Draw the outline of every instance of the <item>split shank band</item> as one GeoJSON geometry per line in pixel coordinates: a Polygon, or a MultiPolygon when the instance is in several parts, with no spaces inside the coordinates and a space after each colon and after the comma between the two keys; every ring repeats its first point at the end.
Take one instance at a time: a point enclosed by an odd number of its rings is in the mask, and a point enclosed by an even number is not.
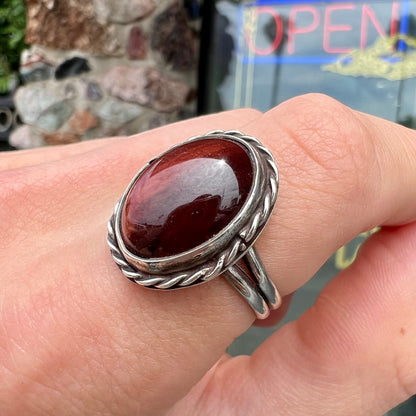
{"type": "Polygon", "coordinates": [[[280,307],[281,297],[270,279],[254,247],[254,243],[266,225],[276,202],[278,190],[278,172],[272,153],[255,138],[236,131],[225,131],[217,130],[190,139],[184,143],[173,147],[150,161],[137,173],[116,205],[108,224],[108,242],[114,260],[124,275],[130,280],[147,288],[163,290],[179,289],[201,284],[221,275],[243,296],[254,311],[258,319],[265,319],[272,310],[280,307]]]}

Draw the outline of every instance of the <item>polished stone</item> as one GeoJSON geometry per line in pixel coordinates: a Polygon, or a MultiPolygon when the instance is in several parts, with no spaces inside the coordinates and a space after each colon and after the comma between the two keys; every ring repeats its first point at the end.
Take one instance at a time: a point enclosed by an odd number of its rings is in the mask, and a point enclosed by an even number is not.
{"type": "Polygon", "coordinates": [[[247,151],[244,146],[226,139],[203,139],[182,145],[170,151],[150,165],[141,175],[129,192],[121,216],[121,232],[124,243],[129,251],[142,258],[160,258],[179,254],[197,247],[223,230],[236,216],[246,201],[253,183],[253,168],[247,151]]]}

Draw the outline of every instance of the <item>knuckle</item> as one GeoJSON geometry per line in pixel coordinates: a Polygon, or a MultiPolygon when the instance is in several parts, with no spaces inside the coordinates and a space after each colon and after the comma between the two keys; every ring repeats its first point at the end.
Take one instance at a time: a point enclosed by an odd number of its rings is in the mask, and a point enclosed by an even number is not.
{"type": "Polygon", "coordinates": [[[374,158],[374,146],[370,135],[355,112],[337,101],[327,96],[319,94],[310,94],[294,98],[284,103],[271,112],[271,118],[278,117],[279,123],[286,134],[286,150],[289,154],[289,168],[296,170],[296,174],[305,178],[308,183],[314,178],[313,187],[326,193],[334,193],[349,199],[358,192],[366,195],[367,173],[369,164],[374,158]]]}

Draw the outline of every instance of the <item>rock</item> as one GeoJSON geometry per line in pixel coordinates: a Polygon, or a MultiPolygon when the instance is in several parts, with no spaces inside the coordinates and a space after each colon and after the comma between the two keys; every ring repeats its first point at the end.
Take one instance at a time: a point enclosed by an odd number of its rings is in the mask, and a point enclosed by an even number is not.
{"type": "Polygon", "coordinates": [[[103,94],[99,85],[95,82],[88,82],[87,85],[85,93],[86,97],[87,98],[92,101],[99,101],[103,98],[103,94]]]}
{"type": "Polygon", "coordinates": [[[44,63],[53,66],[53,63],[46,57],[45,53],[39,51],[34,48],[30,48],[22,51],[20,58],[20,67],[26,67],[35,64],[40,63],[44,63]]]}
{"type": "Polygon", "coordinates": [[[122,23],[124,24],[132,22],[148,15],[155,9],[156,5],[154,0],[93,0],[94,10],[97,16],[97,20],[103,23],[109,22],[122,23]]]}
{"type": "Polygon", "coordinates": [[[46,144],[51,145],[59,145],[75,143],[81,141],[81,136],[68,132],[56,132],[49,134],[45,133],[43,134],[43,138],[46,144]]]}
{"type": "Polygon", "coordinates": [[[114,98],[109,97],[101,104],[97,107],[96,112],[97,116],[104,120],[108,121],[112,123],[114,128],[117,128],[129,122],[137,117],[141,114],[142,110],[138,105],[123,102],[114,98]]]}
{"type": "Polygon", "coordinates": [[[76,96],[76,89],[75,85],[68,83],[61,83],[53,81],[44,81],[42,82],[32,83],[18,89],[15,95],[14,99],[17,110],[23,122],[32,125],[39,127],[48,131],[53,131],[59,128],[70,117],[73,112],[73,106],[69,98],[76,96]]]}
{"type": "Polygon", "coordinates": [[[177,110],[184,106],[189,91],[189,87],[181,81],[172,78],[164,77],[157,69],[144,67],[132,68],[122,66],[118,66],[113,68],[103,77],[102,86],[113,96],[119,98],[125,101],[135,102],[141,105],[148,106],[158,111],[165,112],[169,112],[177,110]]]}
{"type": "Polygon", "coordinates": [[[42,54],[38,52],[34,52],[30,50],[24,50],[22,53],[20,63],[20,74],[22,78],[24,83],[35,82],[45,80],[52,78],[54,69],[54,65],[42,54]]]}
{"type": "Polygon", "coordinates": [[[127,46],[127,51],[129,59],[133,60],[138,59],[144,59],[146,56],[146,36],[142,33],[141,29],[137,27],[133,27],[130,31],[127,46]]]}
{"type": "Polygon", "coordinates": [[[42,0],[43,4],[44,2],[45,7],[49,9],[50,10],[52,10],[54,8],[55,4],[55,0],[42,0]]]}
{"type": "Polygon", "coordinates": [[[71,118],[68,121],[68,125],[73,131],[79,135],[83,135],[88,129],[98,126],[99,122],[97,118],[89,111],[85,109],[81,111],[75,111],[71,118]]]}
{"type": "Polygon", "coordinates": [[[29,70],[22,68],[20,72],[22,79],[25,84],[33,82],[36,82],[49,79],[53,77],[54,68],[43,64],[38,64],[40,65],[35,65],[29,70]]]}
{"type": "Polygon", "coordinates": [[[9,143],[10,145],[19,149],[27,149],[39,147],[44,145],[43,139],[38,132],[28,125],[24,125],[17,128],[13,131],[9,137],[9,143]]]}
{"type": "Polygon", "coordinates": [[[98,22],[95,15],[92,2],[83,0],[59,1],[27,0],[27,17],[26,40],[27,44],[35,44],[55,49],[70,50],[75,49],[100,55],[100,54],[116,56],[122,55],[123,51],[115,35],[114,27],[104,25],[98,22]]]}
{"type": "Polygon", "coordinates": [[[186,11],[176,2],[156,17],[152,26],[152,30],[151,45],[153,49],[161,53],[165,61],[175,69],[180,70],[190,70],[196,68],[198,56],[198,52],[197,37],[194,32],[189,26],[186,11]]]}
{"type": "Polygon", "coordinates": [[[52,106],[42,113],[40,116],[33,124],[38,127],[49,132],[55,131],[61,127],[69,118],[72,114],[74,110],[72,105],[68,101],[63,101],[52,106]]]}
{"type": "Polygon", "coordinates": [[[33,83],[18,89],[15,95],[15,105],[24,123],[33,124],[37,121],[41,114],[51,107],[66,99],[63,85],[52,81],[44,81],[42,82],[33,83]]]}
{"type": "Polygon", "coordinates": [[[59,80],[78,75],[82,73],[88,72],[90,71],[90,67],[87,59],[78,57],[74,57],[66,60],[57,67],[55,73],[55,79],[59,80]]]}

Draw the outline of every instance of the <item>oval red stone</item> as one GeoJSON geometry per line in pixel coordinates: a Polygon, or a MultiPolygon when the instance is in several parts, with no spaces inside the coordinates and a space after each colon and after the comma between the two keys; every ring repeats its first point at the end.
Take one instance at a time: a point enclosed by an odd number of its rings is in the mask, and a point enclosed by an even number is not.
{"type": "Polygon", "coordinates": [[[127,196],[121,215],[121,235],[127,249],[134,254],[143,258],[157,258],[176,255],[192,249],[210,239],[227,226],[238,213],[246,201],[253,183],[253,169],[247,149],[242,145],[226,139],[204,139],[184,144],[166,153],[150,165],[139,177],[127,196]]]}

